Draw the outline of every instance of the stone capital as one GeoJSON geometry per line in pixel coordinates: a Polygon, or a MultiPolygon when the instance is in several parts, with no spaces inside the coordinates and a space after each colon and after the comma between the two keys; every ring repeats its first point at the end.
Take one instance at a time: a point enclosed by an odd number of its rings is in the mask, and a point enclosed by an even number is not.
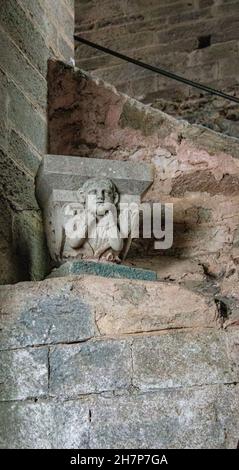
{"type": "MultiPolygon", "coordinates": [[[[131,233],[133,233],[133,223],[129,222],[129,230],[126,236],[122,237],[120,222],[123,216],[119,212],[119,203],[140,203],[141,195],[146,191],[153,181],[153,167],[149,164],[91,158],[54,155],[46,155],[39,169],[36,181],[36,194],[39,204],[43,211],[45,227],[49,251],[53,260],[60,264],[68,260],[86,259],[91,260],[118,262],[125,258],[131,243],[131,233]],[[89,195],[95,198],[95,205],[89,203],[89,195]]],[[[131,216],[133,221],[133,210],[131,216]]]]}

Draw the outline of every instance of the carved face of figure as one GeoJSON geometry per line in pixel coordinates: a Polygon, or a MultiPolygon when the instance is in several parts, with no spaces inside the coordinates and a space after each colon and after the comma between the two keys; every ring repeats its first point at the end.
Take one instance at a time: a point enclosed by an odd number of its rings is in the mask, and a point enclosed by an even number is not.
{"type": "Polygon", "coordinates": [[[103,179],[99,180],[94,177],[86,182],[83,186],[80,191],[84,198],[84,202],[87,203],[88,210],[94,209],[96,205],[96,210],[98,215],[103,215],[107,209],[112,205],[117,205],[119,199],[119,195],[117,190],[113,182],[109,179],[103,179]]]}

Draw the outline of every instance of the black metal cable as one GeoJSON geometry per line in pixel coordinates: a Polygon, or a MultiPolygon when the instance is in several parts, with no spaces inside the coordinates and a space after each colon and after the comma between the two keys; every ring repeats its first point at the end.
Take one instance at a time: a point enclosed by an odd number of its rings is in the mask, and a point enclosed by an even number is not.
{"type": "Polygon", "coordinates": [[[223,98],[234,102],[239,103],[239,98],[227,94],[219,90],[214,89],[205,85],[195,82],[173,73],[167,71],[158,67],[150,65],[141,61],[131,58],[123,54],[110,49],[92,42],[78,35],[74,35],[75,40],[91,47],[99,50],[105,53],[109,54],[138,66],[152,71],[172,79],[181,82],[185,84],[199,89],[211,94],[219,96],[223,98]]]}

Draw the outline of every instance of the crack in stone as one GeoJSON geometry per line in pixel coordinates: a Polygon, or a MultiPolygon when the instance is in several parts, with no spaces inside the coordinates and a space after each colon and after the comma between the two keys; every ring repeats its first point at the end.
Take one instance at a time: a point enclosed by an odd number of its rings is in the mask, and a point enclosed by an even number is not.
{"type": "Polygon", "coordinates": [[[64,346],[78,344],[93,341],[101,341],[113,339],[117,339],[120,340],[128,337],[139,336],[146,336],[153,333],[156,336],[162,334],[166,332],[170,333],[176,331],[203,331],[218,330],[217,325],[206,325],[202,326],[198,326],[190,327],[192,326],[173,327],[169,327],[158,329],[141,330],[139,331],[126,332],[119,334],[113,334],[103,335],[101,334],[73,341],[62,341],[51,343],[44,343],[40,344],[28,345],[16,347],[10,348],[12,347],[0,349],[0,351],[16,351],[26,349],[42,348],[47,347],[64,346]]]}
{"type": "MultiPolygon", "coordinates": [[[[84,400],[88,398],[101,397],[105,399],[119,398],[123,396],[126,397],[132,394],[132,389],[129,387],[124,389],[123,388],[112,391],[113,390],[106,390],[99,392],[94,392],[90,393],[82,394],[72,397],[55,397],[46,395],[38,397],[29,397],[21,399],[16,400],[1,400],[0,403],[4,404],[11,403],[9,404],[26,403],[34,403],[37,398],[37,403],[42,403],[46,402],[51,403],[59,403],[72,402],[84,400]],[[124,390],[129,394],[122,395],[114,394],[114,392],[120,391],[124,390]]],[[[212,387],[224,386],[235,387],[239,385],[239,382],[219,382],[217,383],[208,383],[196,384],[188,386],[181,386],[160,388],[156,388],[147,390],[143,390],[137,389],[137,395],[140,396],[147,395],[158,394],[162,392],[171,392],[180,390],[184,391],[212,387]]],[[[92,412],[91,414],[91,423],[92,421],[92,412]]]]}

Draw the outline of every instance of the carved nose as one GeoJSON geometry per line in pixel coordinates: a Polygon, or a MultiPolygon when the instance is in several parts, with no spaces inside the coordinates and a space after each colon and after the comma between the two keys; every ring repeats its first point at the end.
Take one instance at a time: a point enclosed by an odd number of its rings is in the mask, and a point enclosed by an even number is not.
{"type": "Polygon", "coordinates": [[[103,193],[101,192],[97,194],[97,201],[99,202],[103,202],[104,198],[103,197],[103,193]]]}

